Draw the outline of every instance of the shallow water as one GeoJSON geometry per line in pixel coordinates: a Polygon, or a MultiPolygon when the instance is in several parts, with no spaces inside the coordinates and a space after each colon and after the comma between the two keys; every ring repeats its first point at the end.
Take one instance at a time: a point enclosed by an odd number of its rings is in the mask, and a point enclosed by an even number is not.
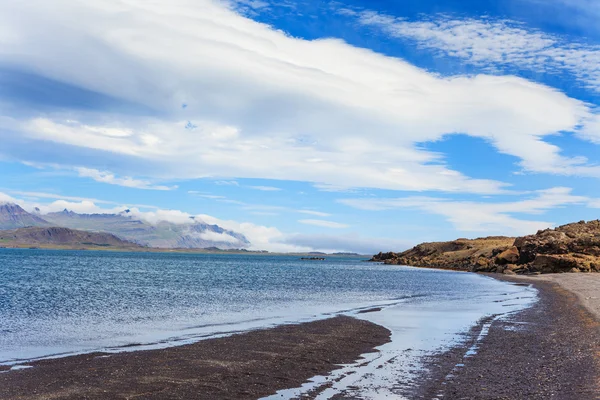
{"type": "MultiPolygon", "coordinates": [[[[527,287],[513,285],[472,274],[365,263],[358,258],[329,258],[325,261],[301,261],[298,257],[259,255],[206,255],[72,251],[0,250],[0,363],[13,364],[36,358],[101,350],[118,351],[170,346],[245,330],[326,317],[338,313],[350,314],[385,326],[393,332],[393,342],[381,347],[381,353],[368,355],[362,366],[352,365],[337,374],[338,382],[322,394],[321,399],[348,390],[363,398],[399,398],[419,368],[419,360],[423,355],[457,342],[466,331],[485,316],[506,314],[524,308],[535,300],[535,291],[527,287]],[[355,314],[358,310],[381,305],[381,312],[355,314]]],[[[319,385],[315,384],[300,389],[279,393],[276,398],[289,398],[319,385]]]]}

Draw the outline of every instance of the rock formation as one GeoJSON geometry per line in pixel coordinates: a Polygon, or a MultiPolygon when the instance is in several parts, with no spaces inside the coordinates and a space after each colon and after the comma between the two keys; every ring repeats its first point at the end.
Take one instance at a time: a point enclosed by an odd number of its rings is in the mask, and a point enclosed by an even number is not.
{"type": "Polygon", "coordinates": [[[561,226],[555,229],[542,230],[533,235],[516,238],[500,237],[491,237],[475,239],[460,239],[449,242],[424,243],[402,253],[379,253],[370,260],[389,264],[448,269],[478,272],[495,272],[509,274],[553,273],[562,272],[600,272],[600,220],[587,222],[583,221],[561,226]]]}

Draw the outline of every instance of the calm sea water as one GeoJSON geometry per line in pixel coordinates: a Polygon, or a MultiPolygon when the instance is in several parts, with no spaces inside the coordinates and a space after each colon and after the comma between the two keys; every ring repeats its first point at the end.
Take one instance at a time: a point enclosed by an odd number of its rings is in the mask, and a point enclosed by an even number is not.
{"type": "Polygon", "coordinates": [[[98,350],[121,351],[123,346],[140,345],[128,349],[168,346],[249,329],[326,317],[337,313],[354,314],[358,309],[384,305],[383,312],[356,315],[388,327],[393,333],[393,345],[385,345],[381,354],[398,359],[393,369],[378,368],[375,359],[370,365],[380,376],[373,382],[373,371],[364,371],[371,379],[360,383],[358,373],[347,386],[362,387],[366,393],[378,384],[391,387],[387,381],[407,373],[400,364],[416,362],[423,354],[454,342],[481,318],[491,315],[503,316],[527,306],[536,299],[532,288],[512,285],[472,274],[365,263],[359,258],[329,258],[325,261],[303,261],[291,256],[243,255],[206,255],[25,250],[0,249],[0,363],[21,363],[33,358],[98,350]]]}

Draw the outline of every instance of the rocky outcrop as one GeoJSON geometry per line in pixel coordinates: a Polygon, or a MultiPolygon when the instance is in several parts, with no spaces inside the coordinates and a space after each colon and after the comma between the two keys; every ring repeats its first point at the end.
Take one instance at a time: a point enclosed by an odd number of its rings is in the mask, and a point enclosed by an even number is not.
{"type": "Polygon", "coordinates": [[[493,263],[494,258],[498,255],[511,248],[515,239],[507,237],[489,237],[474,239],[458,239],[454,241],[424,243],[402,253],[380,253],[372,258],[371,261],[382,261],[387,264],[406,265],[424,267],[473,271],[488,270],[493,263]]]}
{"type": "Polygon", "coordinates": [[[393,252],[389,252],[385,253],[381,252],[375,255],[374,255],[370,261],[379,262],[384,262],[388,260],[392,260],[398,258],[398,254],[393,252]]]}
{"type": "Polygon", "coordinates": [[[576,272],[600,272],[600,220],[587,222],[583,221],[561,226],[555,229],[540,230],[535,234],[514,239],[503,237],[489,237],[470,240],[460,239],[449,242],[424,243],[402,253],[380,253],[373,257],[371,261],[381,261],[387,264],[405,265],[480,272],[494,272],[508,274],[526,274],[576,272]]]}

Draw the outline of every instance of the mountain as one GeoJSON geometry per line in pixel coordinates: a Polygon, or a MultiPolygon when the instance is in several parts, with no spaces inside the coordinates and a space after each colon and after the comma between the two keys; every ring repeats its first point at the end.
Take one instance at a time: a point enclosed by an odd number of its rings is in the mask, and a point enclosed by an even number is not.
{"type": "Polygon", "coordinates": [[[192,220],[188,223],[180,224],[164,221],[152,224],[133,215],[127,210],[117,214],[79,214],[69,210],[41,215],[29,213],[19,206],[11,203],[0,204],[0,230],[13,229],[28,227],[62,227],[77,230],[108,233],[127,241],[143,246],[158,248],[205,248],[212,247],[225,250],[232,249],[240,249],[249,247],[250,243],[244,235],[218,226],[192,220]]]}
{"type": "Polygon", "coordinates": [[[600,272],[600,220],[587,222],[582,221],[565,225],[552,229],[540,230],[535,234],[516,238],[492,237],[470,240],[464,239],[448,242],[424,243],[402,253],[378,253],[370,261],[381,261],[387,264],[404,265],[481,272],[494,272],[508,274],[529,274],[569,272],[600,272]]]}
{"type": "Polygon", "coordinates": [[[236,249],[248,247],[250,243],[244,235],[218,226],[195,221],[185,224],[177,224],[165,221],[153,225],[131,215],[128,210],[118,214],[80,214],[65,210],[61,212],[45,214],[44,218],[53,225],[76,229],[108,232],[125,239],[145,246],[161,248],[198,248],[217,247],[221,249],[236,249]]]}
{"type": "Polygon", "coordinates": [[[109,233],[82,231],[59,227],[28,227],[16,229],[0,231],[0,245],[4,247],[11,246],[60,246],[70,248],[98,248],[96,247],[127,249],[142,248],[137,244],[123,240],[109,233]]]}
{"type": "Polygon", "coordinates": [[[49,226],[52,225],[40,217],[36,215],[29,213],[19,206],[19,205],[11,203],[0,204],[0,229],[10,229],[34,226],[49,226]]]}

